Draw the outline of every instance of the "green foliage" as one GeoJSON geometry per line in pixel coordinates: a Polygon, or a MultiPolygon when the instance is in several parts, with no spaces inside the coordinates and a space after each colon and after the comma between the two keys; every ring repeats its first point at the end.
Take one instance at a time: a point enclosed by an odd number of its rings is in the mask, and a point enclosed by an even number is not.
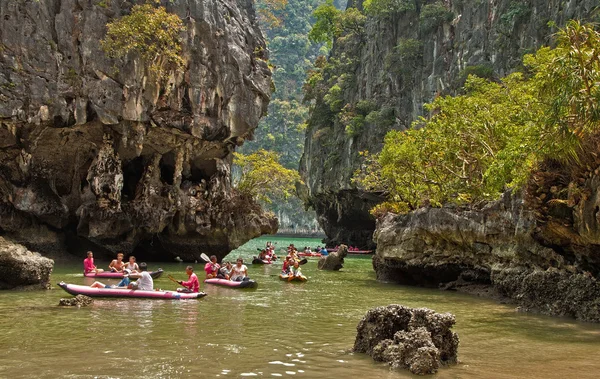
{"type": "Polygon", "coordinates": [[[234,180],[234,185],[240,191],[252,197],[257,200],[267,204],[276,199],[285,200],[292,196],[295,192],[295,184],[300,181],[300,177],[297,171],[285,168],[279,162],[279,154],[261,149],[249,155],[234,152],[234,165],[239,169],[240,173],[239,177],[234,180]]]}
{"type": "Polygon", "coordinates": [[[286,0],[262,0],[257,2],[256,3],[257,11],[259,20],[261,24],[272,28],[281,26],[283,21],[283,17],[280,13],[287,7],[288,1],[286,0]]]}
{"type": "Polygon", "coordinates": [[[325,104],[328,104],[332,112],[337,113],[342,109],[343,103],[342,91],[341,87],[337,84],[332,86],[324,97],[325,104]]]}
{"type": "Polygon", "coordinates": [[[423,46],[422,42],[416,39],[404,39],[386,56],[385,63],[385,69],[400,75],[411,75],[415,69],[419,66],[423,56],[423,46]]]}
{"type": "Polygon", "coordinates": [[[468,77],[471,75],[486,79],[492,79],[496,76],[493,68],[491,64],[481,64],[479,65],[473,65],[465,67],[459,74],[457,80],[456,87],[463,87],[468,77]]]}
{"type": "Polygon", "coordinates": [[[311,41],[319,43],[325,43],[331,48],[333,40],[344,35],[359,36],[364,32],[364,25],[367,17],[355,8],[349,8],[344,11],[338,10],[333,4],[333,0],[327,0],[327,2],[321,5],[312,13],[316,21],[309,33],[308,36],[311,41]]]}
{"type": "Polygon", "coordinates": [[[422,32],[428,33],[436,30],[440,26],[447,22],[453,21],[454,16],[453,12],[449,9],[440,1],[434,3],[425,5],[421,9],[419,17],[420,25],[422,32]]]}
{"type": "Polygon", "coordinates": [[[528,180],[532,167],[542,160],[548,158],[576,163],[580,143],[600,129],[600,61],[597,53],[600,49],[600,34],[591,27],[572,22],[557,34],[557,45],[556,49],[542,48],[536,54],[524,58],[529,74],[513,73],[497,84],[475,76],[469,76],[465,85],[466,94],[454,97],[441,97],[425,107],[433,114],[429,119],[423,118],[415,122],[414,128],[406,131],[392,131],[387,134],[383,150],[355,177],[356,182],[368,190],[376,190],[388,193],[388,202],[373,211],[377,213],[390,209],[409,210],[427,204],[438,206],[447,202],[466,203],[495,198],[508,187],[521,187],[528,180]]]}
{"type": "Polygon", "coordinates": [[[526,20],[529,16],[531,12],[530,5],[525,1],[515,1],[511,2],[506,12],[500,16],[500,23],[507,25],[512,24],[514,25],[526,20]]]}
{"type": "Polygon", "coordinates": [[[383,107],[379,110],[374,110],[368,113],[369,114],[365,117],[365,121],[370,124],[380,126],[378,127],[388,128],[394,125],[396,119],[395,112],[393,107],[383,107]]]}
{"type": "Polygon", "coordinates": [[[123,57],[130,53],[134,53],[140,56],[152,72],[162,76],[169,69],[181,69],[184,64],[181,54],[181,33],[184,29],[182,20],[176,15],[168,13],[164,7],[155,8],[150,4],[134,5],[131,13],[107,24],[107,34],[105,39],[101,41],[102,47],[108,56],[118,58],[123,57]]]}
{"type": "Polygon", "coordinates": [[[393,16],[395,14],[399,14],[404,12],[417,10],[416,9],[414,0],[365,0],[363,3],[363,7],[367,15],[380,18],[384,18],[393,16]]]}

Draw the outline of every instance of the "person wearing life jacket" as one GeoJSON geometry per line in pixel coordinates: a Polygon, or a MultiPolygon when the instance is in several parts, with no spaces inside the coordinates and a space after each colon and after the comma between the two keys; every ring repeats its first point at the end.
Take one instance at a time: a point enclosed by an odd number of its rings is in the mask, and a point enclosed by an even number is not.
{"type": "Polygon", "coordinates": [[[206,263],[204,269],[206,273],[206,279],[216,278],[219,272],[220,266],[217,262],[217,257],[213,254],[210,258],[210,262],[206,263]]]}
{"type": "Polygon", "coordinates": [[[291,256],[289,254],[284,260],[282,268],[282,273],[283,275],[287,275],[289,273],[291,265],[293,265],[293,260],[291,256]]]}

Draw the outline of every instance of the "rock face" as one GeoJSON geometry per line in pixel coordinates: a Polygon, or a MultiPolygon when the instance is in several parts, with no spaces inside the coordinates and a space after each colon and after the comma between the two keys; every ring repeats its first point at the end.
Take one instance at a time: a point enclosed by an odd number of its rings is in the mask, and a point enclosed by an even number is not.
{"type": "Polygon", "coordinates": [[[576,235],[577,225],[570,229],[555,221],[539,222],[533,212],[525,207],[521,196],[506,193],[503,198],[478,209],[457,207],[423,208],[406,215],[388,215],[379,221],[375,236],[378,248],[373,263],[379,280],[436,287],[441,283],[448,288],[469,290],[470,285],[486,285],[501,295],[511,298],[523,309],[533,310],[552,315],[568,316],[587,321],[600,322],[600,255],[595,248],[600,241],[593,244],[593,239],[600,238],[590,227],[586,235],[576,235]],[[580,243],[585,239],[587,244],[580,243]]]}
{"type": "Polygon", "coordinates": [[[451,313],[440,314],[426,308],[413,309],[398,305],[389,305],[385,307],[379,307],[369,310],[357,326],[357,335],[353,349],[354,352],[365,353],[372,356],[374,360],[388,363],[393,369],[407,369],[416,375],[434,374],[442,364],[457,363],[457,356],[459,340],[458,335],[450,330],[455,323],[455,317],[451,313]]]}
{"type": "Polygon", "coordinates": [[[0,237],[0,289],[49,289],[50,276],[54,264],[53,260],[43,257],[38,253],[32,252],[28,250],[23,246],[0,237]]]}
{"type": "MultiPolygon", "coordinates": [[[[368,211],[381,200],[378,194],[365,192],[356,188],[351,179],[363,162],[360,151],[379,152],[385,135],[391,129],[404,129],[424,113],[423,104],[429,102],[437,96],[451,93],[462,84],[468,73],[486,77],[503,76],[519,67],[523,55],[549,43],[551,34],[556,30],[549,27],[547,22],[554,21],[558,26],[573,18],[591,20],[597,5],[597,0],[549,1],[545,0],[447,1],[421,0],[405,2],[408,10],[381,17],[367,17],[364,34],[357,37],[344,36],[335,42],[330,61],[339,60],[338,69],[324,72],[326,88],[317,95],[307,128],[304,154],[301,161],[300,170],[307,187],[304,193],[305,202],[315,208],[320,223],[328,237],[328,245],[344,243],[369,249],[373,248],[372,234],[375,228],[375,220],[368,211]],[[336,92],[329,91],[336,84],[340,90],[338,107],[324,96],[333,97],[336,92]],[[361,127],[348,123],[355,120],[361,107],[365,112],[361,127]]],[[[362,8],[362,0],[348,2],[349,7],[362,8]]]]}
{"type": "Polygon", "coordinates": [[[72,298],[61,298],[58,305],[61,306],[75,306],[79,308],[80,307],[88,306],[92,304],[93,304],[93,298],[83,295],[78,295],[72,298]]]}
{"type": "Polygon", "coordinates": [[[329,256],[319,258],[318,265],[318,269],[323,270],[337,271],[343,268],[344,259],[348,253],[348,247],[342,244],[336,252],[329,253],[329,256]]]}
{"type": "Polygon", "coordinates": [[[232,151],[252,135],[260,117],[265,113],[271,91],[271,76],[265,42],[257,25],[252,0],[225,0],[161,1],[162,5],[183,20],[185,29],[182,35],[184,69],[180,72],[168,71],[166,79],[156,76],[135,53],[121,59],[108,59],[98,42],[106,35],[106,23],[130,12],[132,6],[145,1],[94,1],[4,1],[0,3],[0,206],[0,232],[46,254],[72,247],[81,254],[80,244],[87,244],[101,255],[119,250],[146,259],[167,259],[178,256],[186,260],[198,259],[201,252],[222,256],[248,240],[262,234],[276,232],[278,220],[265,214],[257,204],[232,188],[230,178],[232,151]]]}

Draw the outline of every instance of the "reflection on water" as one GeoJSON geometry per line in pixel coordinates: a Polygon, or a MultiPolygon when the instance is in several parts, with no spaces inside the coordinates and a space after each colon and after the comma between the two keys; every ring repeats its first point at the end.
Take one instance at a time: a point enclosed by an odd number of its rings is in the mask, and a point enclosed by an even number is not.
{"type": "MultiPolygon", "coordinates": [[[[515,313],[514,308],[483,299],[454,293],[377,283],[368,258],[348,258],[344,272],[321,272],[316,270],[316,259],[302,267],[309,280],[305,283],[289,283],[278,280],[280,265],[249,267],[250,275],[260,283],[256,290],[241,290],[202,284],[208,295],[205,299],[184,301],[99,299],[89,308],[58,308],[58,298],[70,296],[59,289],[45,292],[0,292],[0,378],[28,376],[52,378],[61,376],[130,377],[292,377],[313,378],[355,376],[397,379],[413,377],[406,372],[395,372],[363,355],[351,353],[357,323],[367,310],[375,306],[397,303],[413,306],[426,306],[441,312],[453,312],[457,317],[456,329],[460,336],[459,365],[444,368],[435,376],[441,378],[596,378],[600,368],[600,326],[562,319],[515,313]]],[[[79,265],[56,268],[53,280],[84,284],[79,265]]],[[[165,275],[183,276],[185,264],[160,264],[167,272],[155,284],[164,289],[175,288],[165,275]]],[[[266,240],[251,242],[234,254],[249,258],[266,240]]],[[[281,246],[293,241],[279,240],[281,246]]],[[[295,241],[302,246],[312,243],[295,241]]],[[[115,281],[103,279],[108,285],[115,281]]]]}

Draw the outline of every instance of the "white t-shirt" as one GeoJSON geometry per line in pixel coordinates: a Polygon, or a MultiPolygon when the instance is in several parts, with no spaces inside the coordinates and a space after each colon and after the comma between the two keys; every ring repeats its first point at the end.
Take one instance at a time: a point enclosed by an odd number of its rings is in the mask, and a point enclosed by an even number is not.
{"type": "Polygon", "coordinates": [[[153,289],[153,280],[151,276],[147,271],[142,271],[140,279],[137,280],[137,289],[142,290],[148,290],[152,291],[153,289]]]}
{"type": "Polygon", "coordinates": [[[239,267],[236,265],[235,264],[232,268],[231,275],[231,280],[235,280],[239,277],[241,277],[243,279],[245,276],[244,272],[247,271],[247,266],[245,265],[241,265],[243,266],[239,267]]]}

